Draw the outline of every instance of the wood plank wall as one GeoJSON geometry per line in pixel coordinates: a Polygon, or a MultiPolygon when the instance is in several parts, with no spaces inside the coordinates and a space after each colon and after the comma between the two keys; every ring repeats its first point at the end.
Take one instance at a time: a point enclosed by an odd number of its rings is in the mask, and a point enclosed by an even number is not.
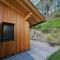
{"type": "Polygon", "coordinates": [[[21,51],[28,50],[30,48],[29,39],[29,22],[24,20],[23,16],[22,16],[17,12],[11,8],[4,4],[0,2],[0,24],[3,22],[14,23],[15,24],[14,27],[14,41],[2,42],[0,42],[0,57],[4,57],[9,55],[14,54],[18,52],[23,52],[21,51]]]}

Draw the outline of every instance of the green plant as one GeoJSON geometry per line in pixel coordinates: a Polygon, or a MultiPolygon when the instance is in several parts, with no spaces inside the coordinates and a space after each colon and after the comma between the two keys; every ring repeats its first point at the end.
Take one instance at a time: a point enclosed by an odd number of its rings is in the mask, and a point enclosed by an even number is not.
{"type": "Polygon", "coordinates": [[[60,28],[60,17],[58,18],[56,18],[48,20],[48,21],[41,24],[37,24],[37,25],[31,27],[34,29],[45,31],[49,31],[47,30],[54,28],[52,29],[57,28],[57,29],[60,28]]]}
{"type": "Polygon", "coordinates": [[[60,48],[59,50],[49,57],[48,56],[48,60],[60,60],[60,48]]]}
{"type": "Polygon", "coordinates": [[[60,45],[60,33],[58,32],[54,32],[53,30],[53,32],[48,34],[47,37],[48,41],[53,42],[51,41],[55,42],[55,43],[60,45]]]}

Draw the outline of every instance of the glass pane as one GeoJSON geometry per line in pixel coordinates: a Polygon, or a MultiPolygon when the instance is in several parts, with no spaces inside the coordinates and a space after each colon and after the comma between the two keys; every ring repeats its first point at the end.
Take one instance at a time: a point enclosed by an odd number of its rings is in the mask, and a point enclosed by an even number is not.
{"type": "Polygon", "coordinates": [[[4,23],[3,26],[3,30],[2,34],[3,32],[3,38],[2,36],[3,41],[7,41],[14,40],[14,25],[12,24],[8,24],[4,23]]]}

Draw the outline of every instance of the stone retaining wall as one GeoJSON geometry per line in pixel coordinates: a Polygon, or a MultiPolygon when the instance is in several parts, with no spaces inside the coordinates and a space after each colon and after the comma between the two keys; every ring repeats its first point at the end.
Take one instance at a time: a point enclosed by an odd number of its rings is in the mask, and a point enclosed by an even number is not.
{"type": "Polygon", "coordinates": [[[32,29],[30,31],[30,39],[32,40],[43,41],[45,41],[43,42],[47,41],[47,35],[46,35],[40,31],[32,29]]]}

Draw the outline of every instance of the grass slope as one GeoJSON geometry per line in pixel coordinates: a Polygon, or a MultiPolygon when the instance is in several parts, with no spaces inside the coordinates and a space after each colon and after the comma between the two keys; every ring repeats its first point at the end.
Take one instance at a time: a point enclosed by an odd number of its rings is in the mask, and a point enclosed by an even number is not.
{"type": "Polygon", "coordinates": [[[60,17],[52,19],[51,19],[46,22],[42,23],[43,24],[39,24],[37,25],[32,27],[33,29],[37,29],[46,30],[53,28],[60,28],[60,17]]]}
{"type": "Polygon", "coordinates": [[[60,48],[59,50],[48,58],[48,60],[60,60],[60,48]]]}

